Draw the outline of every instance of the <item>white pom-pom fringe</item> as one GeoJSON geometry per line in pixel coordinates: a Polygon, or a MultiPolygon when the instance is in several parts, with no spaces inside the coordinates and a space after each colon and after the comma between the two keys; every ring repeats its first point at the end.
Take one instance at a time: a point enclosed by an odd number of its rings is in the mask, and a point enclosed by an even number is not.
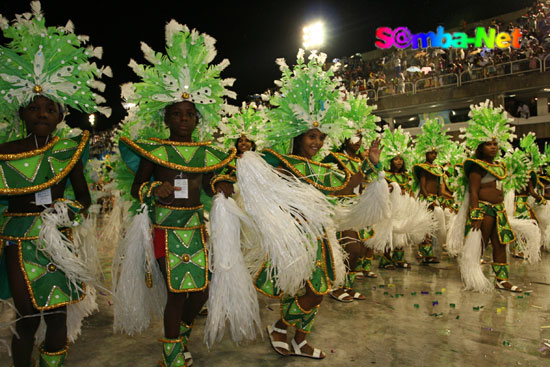
{"type": "Polygon", "coordinates": [[[133,335],[147,329],[153,316],[161,319],[166,301],[166,289],[162,275],[155,259],[151,234],[151,225],[146,204],[142,204],[140,211],[133,219],[124,238],[119,243],[112,265],[113,293],[114,297],[114,320],[113,327],[114,331],[121,331],[133,335]],[[145,271],[150,271],[152,280],[152,288],[148,288],[145,281],[145,271]]]}
{"type": "Polygon", "coordinates": [[[258,301],[252,278],[245,265],[241,250],[240,231],[240,220],[251,222],[232,199],[226,199],[222,193],[215,195],[210,215],[211,237],[212,278],[209,289],[208,310],[204,339],[209,348],[216,342],[220,342],[224,334],[225,326],[227,321],[232,339],[237,345],[244,340],[253,340],[256,336],[256,331],[260,331],[260,318],[258,301]]]}
{"type": "Polygon", "coordinates": [[[59,231],[58,227],[72,227],[72,222],[69,217],[69,207],[63,202],[56,202],[53,207],[45,209],[41,214],[43,223],[39,233],[39,243],[37,250],[44,252],[61,271],[63,271],[69,283],[69,286],[80,291],[84,291],[81,286],[81,282],[87,283],[91,285],[99,283],[96,277],[96,272],[90,268],[82,251],[61,232],[59,231]]]}
{"type": "Polygon", "coordinates": [[[344,249],[338,240],[334,228],[327,228],[326,232],[328,241],[332,252],[334,264],[335,272],[335,279],[332,285],[332,289],[337,289],[343,286],[346,280],[347,274],[347,260],[348,256],[344,249]]]}
{"type": "Polygon", "coordinates": [[[383,174],[378,179],[370,183],[360,196],[355,200],[351,201],[346,214],[337,218],[337,230],[343,230],[352,229],[358,231],[373,226],[379,222],[390,217],[391,212],[389,198],[389,190],[383,174]]]}
{"type": "Polygon", "coordinates": [[[464,249],[458,260],[461,276],[465,286],[465,289],[483,293],[487,293],[493,291],[493,286],[489,280],[485,276],[482,270],[481,263],[482,236],[480,230],[475,231],[471,230],[465,240],[464,249]]]}
{"type": "Polygon", "coordinates": [[[516,236],[516,239],[519,250],[523,253],[525,260],[532,264],[541,261],[541,255],[540,251],[541,243],[541,233],[536,221],[534,220],[520,219],[509,217],[509,221],[512,229],[516,236]]]}
{"type": "Polygon", "coordinates": [[[464,234],[467,218],[469,211],[469,206],[470,196],[468,188],[466,188],[464,197],[462,203],[458,213],[450,225],[447,237],[447,250],[450,256],[457,256],[462,251],[465,239],[464,234]]]}
{"type": "Polygon", "coordinates": [[[260,245],[266,252],[274,272],[278,287],[286,293],[293,295],[305,285],[305,281],[310,278],[316,258],[317,250],[317,239],[325,236],[324,229],[333,225],[331,217],[333,210],[330,204],[324,195],[313,187],[299,181],[296,177],[278,172],[270,166],[255,152],[245,152],[237,162],[237,172],[238,184],[243,200],[244,208],[255,223],[260,235],[260,245]]]}

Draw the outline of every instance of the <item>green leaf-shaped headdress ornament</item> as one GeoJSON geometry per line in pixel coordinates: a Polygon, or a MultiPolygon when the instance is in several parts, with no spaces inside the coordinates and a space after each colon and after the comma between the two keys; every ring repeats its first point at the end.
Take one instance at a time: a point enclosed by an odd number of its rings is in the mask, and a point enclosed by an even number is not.
{"type": "Polygon", "coordinates": [[[304,62],[304,51],[300,50],[297,57],[297,63],[292,70],[288,67],[283,59],[276,60],[282,72],[281,80],[275,82],[281,88],[271,99],[271,104],[276,107],[269,111],[268,115],[270,122],[267,126],[266,137],[269,146],[274,146],[294,138],[311,129],[317,129],[328,135],[324,143],[328,148],[340,146],[346,138],[353,136],[356,130],[355,125],[341,116],[342,111],[340,94],[337,81],[333,79],[333,70],[322,70],[327,55],[312,53],[309,57],[309,62],[304,62]],[[343,125],[349,126],[346,130],[343,125]]]}
{"type": "Polygon", "coordinates": [[[11,40],[7,45],[0,46],[0,115],[17,124],[19,120],[17,111],[31,102],[35,96],[40,95],[60,104],[69,106],[77,110],[87,113],[99,112],[109,117],[111,109],[100,105],[106,100],[96,92],[104,90],[105,85],[96,79],[103,75],[112,76],[110,67],[98,67],[95,62],[89,63],[92,58],[101,58],[102,47],[84,46],[88,40],[88,36],[73,34],[74,26],[70,20],[64,27],[47,27],[39,1],[33,1],[31,5],[32,13],[18,14],[12,23],[0,15],[0,24],[4,37],[11,40]]]}
{"type": "Polygon", "coordinates": [[[437,119],[427,119],[421,128],[422,132],[416,138],[416,142],[415,149],[418,155],[423,157],[424,154],[432,151],[436,151],[441,154],[444,154],[445,150],[449,143],[450,137],[445,133],[443,124],[437,119]]]}
{"type": "Polygon", "coordinates": [[[381,142],[382,149],[380,159],[383,169],[389,169],[391,160],[396,157],[401,157],[404,161],[406,165],[412,163],[411,146],[410,148],[411,138],[409,132],[404,131],[401,126],[391,131],[390,127],[386,126],[382,135],[381,142]]]}
{"type": "Polygon", "coordinates": [[[263,105],[258,106],[254,103],[247,105],[244,102],[243,104],[237,113],[230,117],[224,117],[220,126],[220,130],[223,135],[220,139],[226,147],[233,146],[234,142],[242,136],[244,136],[253,141],[260,150],[264,143],[263,130],[267,117],[263,105]]]}
{"type": "Polygon", "coordinates": [[[363,138],[364,143],[369,144],[377,137],[380,130],[380,128],[376,123],[380,121],[380,118],[372,113],[376,108],[376,106],[368,105],[366,96],[360,95],[356,97],[350,93],[344,103],[344,110],[343,115],[347,120],[352,122],[354,124],[341,124],[342,133],[339,135],[347,135],[354,132],[360,134],[363,138]]]}
{"type": "Polygon", "coordinates": [[[504,181],[504,186],[506,191],[512,190],[517,191],[522,191],[527,187],[529,178],[529,172],[533,167],[532,162],[523,150],[517,148],[512,151],[508,151],[504,158],[504,162],[507,168],[508,173],[504,181]]]}
{"type": "Polygon", "coordinates": [[[538,146],[536,142],[536,137],[533,132],[529,132],[529,133],[523,136],[519,141],[520,149],[525,152],[528,158],[531,163],[531,168],[537,170],[543,163],[543,157],[539,150],[538,146]]]}
{"type": "Polygon", "coordinates": [[[216,65],[210,65],[216,54],[215,39],[194,29],[190,31],[188,27],[171,20],[166,26],[165,30],[166,40],[166,54],[158,53],[142,42],[141,46],[145,59],[153,65],[141,65],[132,60],[129,65],[143,81],[136,83],[128,83],[122,86],[122,95],[126,102],[135,104],[134,118],[154,125],[159,129],[164,129],[164,109],[171,104],[186,101],[193,103],[201,115],[202,119],[196,129],[200,140],[211,138],[220,120],[225,106],[224,97],[235,98],[236,94],[224,87],[233,85],[234,78],[220,80],[220,73],[230,64],[227,59],[216,65]]]}
{"type": "Polygon", "coordinates": [[[475,151],[480,144],[495,140],[498,144],[499,148],[505,151],[511,151],[511,146],[510,142],[517,136],[514,134],[515,128],[509,124],[510,120],[505,111],[500,107],[494,109],[492,101],[488,100],[477,105],[470,105],[469,119],[467,128],[460,130],[464,133],[460,137],[466,139],[466,146],[472,150],[475,151]]]}

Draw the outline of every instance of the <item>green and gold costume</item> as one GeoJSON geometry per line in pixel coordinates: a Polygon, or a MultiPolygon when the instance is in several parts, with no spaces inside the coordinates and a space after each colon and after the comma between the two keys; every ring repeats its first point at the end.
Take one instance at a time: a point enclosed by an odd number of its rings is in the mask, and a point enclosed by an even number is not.
{"type": "MultiPolygon", "coordinates": [[[[503,202],[495,204],[479,200],[479,206],[482,216],[487,215],[492,216],[496,218],[496,226],[500,244],[506,245],[515,241],[516,237],[510,225],[504,204],[503,202]]],[[[506,166],[501,161],[493,164],[477,159],[469,158],[464,161],[464,170],[466,178],[468,178],[471,171],[474,166],[477,166],[492,175],[498,180],[503,180],[507,174],[506,166]]],[[[465,229],[465,237],[471,229],[471,220],[469,215],[468,217],[465,229]]]]}
{"type": "MultiPolygon", "coordinates": [[[[42,220],[40,213],[10,213],[6,211],[3,215],[0,231],[0,297],[9,298],[11,294],[7,280],[5,262],[2,258],[4,246],[17,246],[22,270],[33,305],[37,310],[47,310],[78,302],[84,298],[85,285],[81,283],[79,289],[70,284],[66,276],[50,258],[43,252],[39,250],[41,245],[38,241],[42,220]]],[[[63,138],[55,137],[43,147],[32,151],[14,154],[0,154],[0,195],[12,197],[19,195],[27,195],[48,189],[65,179],[79,160],[86,160],[89,152],[88,137],[88,132],[84,131],[83,135],[71,138],[63,138]]],[[[77,212],[83,207],[76,202],[64,199],[57,200],[66,201],[72,211],[77,212]]],[[[70,240],[71,236],[71,230],[67,228],[60,229],[70,240]]]]}
{"type": "MultiPolygon", "coordinates": [[[[152,188],[162,183],[157,180],[143,183],[140,189],[140,201],[149,204],[152,223],[156,234],[160,231],[165,242],[166,271],[169,291],[174,293],[201,291],[207,288],[210,276],[208,265],[208,254],[206,244],[207,235],[204,220],[203,205],[191,208],[168,206],[153,202],[152,188]]],[[[158,165],[178,171],[188,173],[210,173],[219,174],[235,157],[237,150],[233,149],[228,153],[211,146],[211,142],[177,142],[153,138],[140,140],[134,142],[122,136],[120,140],[120,150],[122,157],[130,169],[135,172],[141,159],[146,159],[158,165]]],[[[227,175],[215,175],[211,181],[212,187],[216,182],[224,180],[235,181],[227,175]]]]}

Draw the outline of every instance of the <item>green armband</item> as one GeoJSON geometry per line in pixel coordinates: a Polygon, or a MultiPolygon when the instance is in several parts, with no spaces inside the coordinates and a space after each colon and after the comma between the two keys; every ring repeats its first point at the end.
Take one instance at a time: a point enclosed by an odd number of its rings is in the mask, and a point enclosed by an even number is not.
{"type": "Polygon", "coordinates": [[[484,214],[481,208],[473,208],[475,209],[470,209],[469,216],[471,221],[482,220],[483,220],[484,216],[484,214]]]}

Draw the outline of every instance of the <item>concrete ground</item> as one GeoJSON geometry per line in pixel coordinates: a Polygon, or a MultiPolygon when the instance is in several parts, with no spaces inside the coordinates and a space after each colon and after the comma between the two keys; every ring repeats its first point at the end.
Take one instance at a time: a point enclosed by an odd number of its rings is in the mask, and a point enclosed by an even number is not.
{"type": "MultiPolygon", "coordinates": [[[[411,270],[376,270],[379,278],[356,281],[356,289],[367,296],[367,300],[350,303],[340,303],[326,296],[321,306],[312,332],[308,339],[311,345],[322,349],[327,355],[326,360],[318,361],[297,357],[281,357],[272,350],[263,329],[264,338],[243,346],[235,346],[227,335],[209,351],[203,341],[205,317],[199,317],[189,345],[197,367],[206,366],[332,366],[541,366],[550,364],[550,349],[544,348],[543,339],[550,338],[550,256],[545,254],[541,263],[532,266],[511,258],[511,279],[515,284],[533,292],[520,294],[498,291],[485,295],[463,291],[456,260],[444,258],[441,264],[418,267],[415,260],[411,270]]],[[[80,339],[70,347],[66,367],[155,367],[160,355],[162,346],[157,340],[162,334],[162,324],[156,321],[143,335],[130,337],[112,332],[112,304],[109,296],[99,296],[100,311],[85,321],[80,339]]],[[[263,327],[279,317],[279,307],[276,301],[259,295],[263,327]]],[[[4,350],[0,355],[0,366],[9,366],[10,360],[4,350]]],[[[104,250],[104,267],[108,268],[110,250],[104,250]]],[[[0,318],[0,323],[10,318],[10,312],[4,311],[0,318]]],[[[489,275],[491,265],[484,265],[485,271],[489,275]]]]}

